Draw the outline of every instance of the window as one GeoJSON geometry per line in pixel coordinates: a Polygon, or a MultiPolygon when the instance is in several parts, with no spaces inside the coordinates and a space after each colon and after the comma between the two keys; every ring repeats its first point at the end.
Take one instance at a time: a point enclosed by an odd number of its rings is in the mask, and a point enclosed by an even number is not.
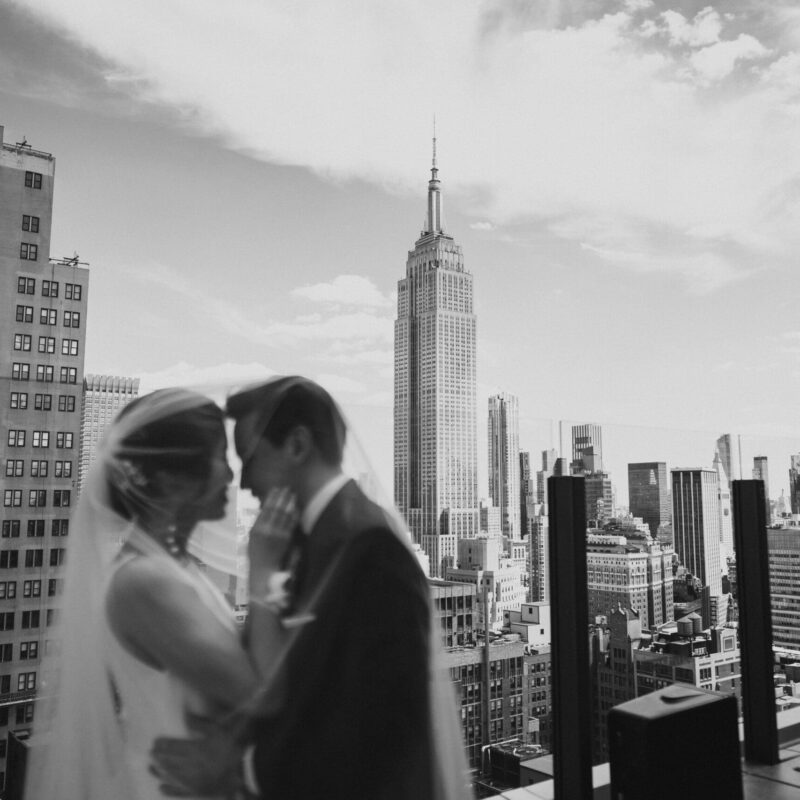
{"type": "Polygon", "coordinates": [[[40,217],[29,215],[22,215],[22,230],[37,233],[39,232],[40,217]]]}
{"type": "Polygon", "coordinates": [[[27,409],[28,405],[28,394],[19,392],[11,392],[10,399],[10,407],[13,409],[27,409]]]}
{"type": "Polygon", "coordinates": [[[30,243],[23,243],[20,244],[20,259],[25,260],[30,260],[34,261],[38,259],[38,245],[30,243]]]}
{"type": "Polygon", "coordinates": [[[53,505],[56,507],[69,507],[71,499],[71,490],[54,490],[53,495],[53,505]]]}
{"type": "Polygon", "coordinates": [[[35,688],[36,684],[36,672],[20,673],[18,677],[18,684],[17,691],[31,690],[35,688]]]}
{"type": "Polygon", "coordinates": [[[58,621],[59,611],[58,609],[47,609],[46,614],[46,624],[48,627],[58,621]]]}
{"type": "Polygon", "coordinates": [[[35,448],[45,448],[49,447],[49,439],[50,431],[32,431],[32,446],[35,448]]]}
{"type": "Polygon", "coordinates": [[[51,536],[67,536],[69,532],[69,521],[66,519],[54,519],[52,521],[51,536]]]}
{"type": "Polygon", "coordinates": [[[0,646],[0,662],[5,662],[13,660],[13,646],[11,643],[0,646]]]}
{"type": "Polygon", "coordinates": [[[75,300],[81,300],[82,290],[81,285],[77,284],[65,283],[65,298],[75,300]]]}
{"type": "Polygon", "coordinates": [[[34,549],[25,549],[25,558],[24,565],[26,568],[35,567],[41,567],[43,564],[43,549],[39,548],[34,549]]]}
{"type": "Polygon", "coordinates": [[[38,656],[38,642],[37,640],[20,643],[20,660],[27,660],[36,659],[38,656]]]}
{"type": "Polygon", "coordinates": [[[54,369],[53,365],[43,365],[39,364],[36,368],[36,380],[39,382],[53,382],[54,376],[54,369]]]}
{"type": "Polygon", "coordinates": [[[3,503],[4,507],[21,507],[22,490],[18,489],[13,490],[9,489],[4,489],[4,501],[3,503]]]}
{"type": "Polygon", "coordinates": [[[25,187],[36,189],[41,189],[42,185],[42,174],[37,172],[27,171],[25,173],[24,183],[25,187]]]}
{"type": "Polygon", "coordinates": [[[57,309],[40,308],[40,324],[49,325],[57,325],[57,309]]]}
{"type": "Polygon", "coordinates": [[[80,312],[76,312],[64,311],[64,327],[79,328],[80,326],[80,312]]]}
{"type": "Polygon", "coordinates": [[[27,537],[43,537],[45,530],[45,521],[42,519],[36,519],[34,520],[29,520],[27,526],[27,537]]]}
{"type": "Polygon", "coordinates": [[[42,296],[47,297],[58,297],[59,285],[59,281],[49,280],[42,280],[42,296]]]}
{"type": "Polygon", "coordinates": [[[20,351],[30,351],[31,347],[31,334],[15,334],[13,349],[20,351]]]}
{"type": "Polygon", "coordinates": [[[62,339],[62,344],[61,351],[62,355],[78,356],[78,351],[79,341],[75,339],[62,339]]]}
{"type": "Polygon", "coordinates": [[[58,402],[58,410],[62,412],[75,412],[75,395],[59,395],[58,402]]]}
{"type": "Polygon", "coordinates": [[[35,410],[40,410],[49,411],[52,407],[52,395],[48,394],[35,394],[35,401],[34,406],[35,410]]]}
{"type": "Polygon", "coordinates": [[[0,553],[0,568],[9,569],[16,569],[18,566],[18,550],[6,550],[1,552],[0,553]]]}
{"type": "Polygon", "coordinates": [[[18,293],[31,295],[35,294],[35,284],[36,282],[34,278],[18,277],[18,293]]]}
{"type": "Polygon", "coordinates": [[[40,613],[39,609],[34,611],[22,611],[22,617],[21,626],[23,629],[34,628],[38,628],[40,624],[40,613]]]}
{"type": "Polygon", "coordinates": [[[7,459],[6,464],[5,477],[23,477],[24,471],[24,461],[19,459],[7,459]]]}
{"type": "Polygon", "coordinates": [[[52,579],[48,579],[48,596],[51,597],[59,595],[61,591],[63,581],[60,579],[50,578],[52,579]]]}
{"type": "Polygon", "coordinates": [[[27,703],[16,706],[16,725],[31,724],[34,718],[34,703],[27,703]]]}
{"type": "Polygon", "coordinates": [[[31,323],[33,322],[33,306],[17,305],[16,308],[16,322],[31,323]]]}
{"type": "Polygon", "coordinates": [[[4,612],[0,614],[0,630],[13,630],[14,628],[15,616],[14,612],[4,612]]]}
{"type": "Polygon", "coordinates": [[[60,383],[68,383],[75,384],[77,381],[77,368],[71,367],[60,367],[60,383]]]}
{"type": "Polygon", "coordinates": [[[57,479],[62,477],[67,478],[72,476],[72,461],[61,461],[57,460],[55,463],[55,468],[54,475],[57,479]]]}
{"type": "Polygon", "coordinates": [[[52,548],[50,551],[50,560],[49,562],[50,566],[58,566],[64,564],[65,560],[66,550],[65,548],[52,548]]]}
{"type": "Polygon", "coordinates": [[[26,430],[9,429],[8,434],[8,447],[21,447],[25,446],[26,434],[26,430]]]}
{"type": "Polygon", "coordinates": [[[0,694],[8,694],[10,691],[10,685],[11,675],[2,675],[0,678],[0,694]]]}
{"type": "Polygon", "coordinates": [[[20,534],[20,520],[3,520],[2,525],[2,538],[10,538],[8,537],[17,538],[20,534]]]}
{"type": "Polygon", "coordinates": [[[14,362],[12,365],[12,380],[28,381],[30,376],[30,364],[26,363],[14,362]]]}
{"type": "Polygon", "coordinates": [[[55,353],[55,337],[45,336],[40,336],[38,340],[38,353],[55,353]]]}
{"type": "Polygon", "coordinates": [[[23,582],[23,597],[41,597],[41,582],[40,578],[35,580],[27,580],[23,582]]]}
{"type": "Polygon", "coordinates": [[[36,478],[42,478],[47,477],[48,471],[48,462],[45,460],[31,460],[30,476],[36,478]]]}
{"type": "Polygon", "coordinates": [[[16,581],[4,581],[0,583],[0,594],[3,599],[7,598],[12,599],[16,597],[16,581]]]}
{"type": "Polygon", "coordinates": [[[29,507],[46,507],[46,490],[29,490],[29,507]]]}
{"type": "Polygon", "coordinates": [[[73,446],[73,438],[74,436],[72,432],[56,432],[56,449],[71,449],[73,446]]]}

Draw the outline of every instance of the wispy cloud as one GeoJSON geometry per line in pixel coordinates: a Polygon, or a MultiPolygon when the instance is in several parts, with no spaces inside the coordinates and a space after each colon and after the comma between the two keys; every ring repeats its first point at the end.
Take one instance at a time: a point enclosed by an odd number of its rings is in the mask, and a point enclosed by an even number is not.
{"type": "Polygon", "coordinates": [[[371,279],[358,275],[339,275],[331,281],[297,288],[292,291],[293,296],[304,298],[313,302],[347,306],[355,306],[371,308],[385,308],[394,306],[391,297],[387,297],[382,294],[371,279]]]}
{"type": "MultiPolygon", "coordinates": [[[[707,253],[706,286],[725,285],[725,261],[753,262],[759,253],[786,258],[800,246],[800,206],[775,203],[800,176],[800,149],[795,144],[800,89],[793,71],[800,37],[790,6],[736,0],[684,15],[673,3],[605,0],[536,3],[396,0],[380,3],[305,4],[150,0],[88,4],[79,0],[27,0],[22,6],[88,50],[111,86],[143,101],[185,111],[183,123],[260,159],[303,166],[336,179],[363,179],[397,187],[417,187],[430,133],[427,110],[437,110],[441,172],[451,199],[478,220],[491,219],[497,227],[522,220],[559,221],[550,230],[568,238],[574,221],[612,219],[622,228],[656,224],[689,250],[699,237],[707,253]]],[[[348,298],[348,275],[327,284],[300,288],[296,296],[376,310],[389,306],[362,281],[348,298]]],[[[660,268],[686,274],[681,259],[666,259],[660,268]]],[[[581,235],[577,240],[602,249],[604,240],[581,235]]],[[[653,242],[645,242],[647,260],[660,255],[653,242]]],[[[623,244],[628,251],[642,245],[635,237],[623,244]]],[[[289,327],[280,336],[309,336],[303,333],[289,327]]]]}

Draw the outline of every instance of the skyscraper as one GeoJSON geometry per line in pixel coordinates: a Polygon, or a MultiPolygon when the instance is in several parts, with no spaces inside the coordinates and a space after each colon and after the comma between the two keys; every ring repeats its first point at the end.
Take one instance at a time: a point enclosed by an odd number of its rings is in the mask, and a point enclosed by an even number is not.
{"type": "Polygon", "coordinates": [[[666,462],[642,462],[628,464],[629,511],[634,516],[641,517],[650,527],[650,535],[655,538],[658,532],[659,526],[668,522],[670,518],[669,489],[666,462]]]}
{"type": "MultiPolygon", "coordinates": [[[[34,698],[41,682],[40,665],[47,627],[57,611],[63,561],[67,545],[70,507],[74,504],[77,477],[88,274],[76,258],[54,263],[49,259],[55,164],[52,154],[33,149],[26,143],[6,144],[0,127],[0,296],[4,305],[0,320],[0,378],[2,390],[0,453],[3,467],[2,537],[0,547],[0,741],[5,741],[9,727],[22,734],[34,719],[34,698]]],[[[5,773],[5,749],[0,757],[0,772],[5,773]]]]}
{"type": "Polygon", "coordinates": [[[585,424],[572,427],[572,473],[578,475],[586,473],[601,472],[603,468],[602,449],[602,435],[601,426],[596,424],[585,424]]]}
{"type": "Polygon", "coordinates": [[[503,534],[514,539],[521,539],[520,517],[519,427],[518,422],[518,398],[513,394],[502,393],[489,397],[488,412],[488,469],[489,495],[493,502],[500,510],[503,534]]]}
{"type": "Polygon", "coordinates": [[[771,518],[771,508],[769,490],[768,457],[764,456],[756,456],[753,460],[753,468],[752,475],[753,479],[762,480],[764,484],[764,489],[766,509],[766,518],[768,525],[771,518]]]}
{"type": "Polygon", "coordinates": [[[83,382],[80,459],[78,479],[78,492],[82,489],[87,473],[95,458],[98,445],[107,427],[120,409],[138,396],[139,379],[100,375],[87,375],[83,382]]]}
{"type": "Polygon", "coordinates": [[[713,462],[713,468],[718,476],[718,488],[720,523],[720,539],[727,551],[726,555],[731,555],[733,550],[732,504],[731,495],[731,489],[718,449],[713,462]]]}
{"type": "MultiPolygon", "coordinates": [[[[671,469],[672,489],[674,549],[681,562],[692,575],[700,580],[713,598],[722,595],[721,575],[719,502],[717,474],[713,469],[671,469]]],[[[712,624],[716,624],[718,620],[708,620],[712,624]]]]}
{"type": "Polygon", "coordinates": [[[719,454],[724,472],[729,486],[734,479],[738,479],[741,473],[740,454],[737,440],[730,434],[723,434],[717,440],[716,447],[719,454]]]}
{"type": "Polygon", "coordinates": [[[790,456],[790,465],[789,478],[791,514],[800,514],[800,454],[795,454],[790,456]]]}
{"type": "Polygon", "coordinates": [[[410,528],[415,542],[420,544],[430,558],[432,576],[441,576],[444,566],[454,563],[457,539],[478,534],[477,446],[476,441],[476,320],[473,310],[472,275],[465,270],[461,247],[443,230],[442,201],[436,158],[436,140],[434,136],[433,160],[428,190],[427,218],[425,227],[407,259],[406,276],[398,282],[398,313],[395,327],[394,428],[394,497],[410,528]]]}

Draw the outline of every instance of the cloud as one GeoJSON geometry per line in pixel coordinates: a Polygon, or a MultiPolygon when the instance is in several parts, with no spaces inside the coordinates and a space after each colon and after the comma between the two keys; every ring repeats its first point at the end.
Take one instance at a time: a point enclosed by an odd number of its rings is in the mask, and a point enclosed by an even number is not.
{"type": "Polygon", "coordinates": [[[490,222],[486,221],[481,221],[470,224],[470,228],[474,230],[483,231],[491,231],[495,230],[495,225],[490,222]]]}
{"type": "Polygon", "coordinates": [[[357,275],[339,275],[330,282],[316,284],[297,288],[292,291],[292,295],[316,302],[340,305],[349,305],[373,308],[385,308],[394,306],[392,300],[381,293],[371,279],[357,275]]]}
{"type": "Polygon", "coordinates": [[[178,386],[195,389],[211,396],[218,402],[222,402],[230,392],[237,388],[266,379],[275,374],[274,370],[260,363],[253,362],[244,364],[228,362],[206,367],[201,367],[182,361],[157,371],[141,373],[140,378],[140,394],[148,393],[157,389],[178,386]]]}
{"type": "MultiPolygon", "coordinates": [[[[419,192],[427,160],[432,109],[438,114],[440,174],[448,202],[474,218],[502,226],[534,219],[567,238],[587,220],[612,219],[620,230],[658,224],[690,251],[700,231],[719,283],[725,273],[722,261],[754,262],[767,244],[770,257],[789,258],[800,243],[799,207],[777,204],[787,185],[800,177],[800,149],[796,147],[797,89],[790,67],[800,45],[800,33],[783,33],[780,23],[791,12],[779,5],[733,2],[723,15],[710,4],[691,19],[668,7],[644,2],[491,2],[395,0],[379,3],[308,4],[153,0],[91,4],[74,0],[31,0],[19,5],[88,51],[95,69],[104,70],[108,84],[142,102],[171,108],[189,130],[215,137],[230,148],[275,163],[301,165],[332,180],[367,180],[396,190],[419,192]]],[[[327,284],[303,287],[294,296],[364,310],[388,309],[388,301],[363,278],[342,276],[327,284]]],[[[324,320],[259,333],[299,339],[327,329],[324,320]]],[[[253,333],[250,322],[235,318],[230,325],[253,333]]],[[[603,239],[581,236],[576,240],[603,248],[603,239]]],[[[681,260],[667,260],[663,268],[682,271],[681,260]]],[[[634,237],[623,243],[628,251],[642,244],[634,237]]]]}

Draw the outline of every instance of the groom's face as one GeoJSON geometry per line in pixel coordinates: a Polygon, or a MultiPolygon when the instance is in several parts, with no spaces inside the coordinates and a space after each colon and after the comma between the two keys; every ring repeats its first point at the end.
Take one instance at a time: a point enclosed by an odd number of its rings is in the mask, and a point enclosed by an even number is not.
{"type": "MultiPolygon", "coordinates": [[[[247,489],[263,503],[270,490],[274,488],[290,487],[290,470],[284,447],[278,447],[274,445],[265,438],[261,437],[256,447],[242,465],[240,485],[242,489],[247,489]]],[[[237,436],[237,451],[241,453],[243,449],[240,445],[237,436]]]]}

